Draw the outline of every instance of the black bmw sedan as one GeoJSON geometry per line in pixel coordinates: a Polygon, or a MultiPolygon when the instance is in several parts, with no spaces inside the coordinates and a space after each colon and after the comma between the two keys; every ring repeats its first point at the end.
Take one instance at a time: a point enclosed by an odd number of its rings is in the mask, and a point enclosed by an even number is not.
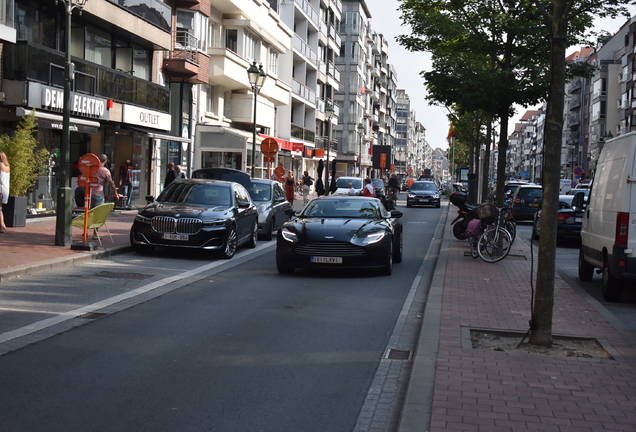
{"type": "Polygon", "coordinates": [[[156,247],[194,248],[218,251],[221,257],[228,259],[233,257],[238,246],[245,244],[249,247],[256,247],[258,232],[258,211],[246,189],[238,183],[222,181],[193,179],[175,180],[161,193],[157,199],[138,212],[130,232],[130,241],[133,249],[139,253],[150,253],[156,247]]]}
{"type": "Polygon", "coordinates": [[[330,196],[313,199],[296,218],[283,224],[277,234],[276,262],[279,273],[291,273],[297,268],[319,268],[324,269],[347,268],[379,268],[384,276],[392,273],[393,263],[402,262],[403,245],[402,224],[400,220],[402,212],[394,210],[388,213],[378,198],[356,196],[330,196]]]}

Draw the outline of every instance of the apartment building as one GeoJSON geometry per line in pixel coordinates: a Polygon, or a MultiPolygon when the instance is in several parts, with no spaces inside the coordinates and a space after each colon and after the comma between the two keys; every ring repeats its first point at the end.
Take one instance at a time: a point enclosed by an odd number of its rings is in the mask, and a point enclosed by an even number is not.
{"type": "Polygon", "coordinates": [[[15,0],[0,0],[0,43],[5,42],[9,42],[14,43],[16,40],[16,30],[14,24],[14,8],[15,0]]]}
{"type": "Polygon", "coordinates": [[[254,177],[267,177],[267,165],[260,150],[260,143],[267,137],[275,138],[279,143],[279,150],[275,162],[270,164],[270,169],[290,161],[294,149],[288,135],[279,127],[280,109],[289,106],[292,82],[282,57],[291,50],[294,31],[281,19],[279,3],[256,0],[234,0],[225,2],[213,2],[209,3],[208,43],[206,52],[209,57],[209,68],[204,84],[197,85],[195,91],[196,114],[194,168],[223,167],[232,168],[248,172],[255,166],[254,177]],[[256,93],[250,84],[247,71],[254,64],[261,68],[266,77],[262,87],[256,93]]]}
{"type": "MultiPolygon", "coordinates": [[[[115,182],[119,184],[119,167],[128,159],[137,167],[133,191],[133,204],[143,204],[145,195],[158,193],[167,160],[186,161],[191,142],[187,104],[171,105],[174,92],[187,93],[178,87],[188,80],[172,81],[172,75],[161,73],[165,52],[169,57],[176,47],[175,33],[180,5],[154,1],[123,3],[116,0],[86,0],[81,14],[72,12],[70,54],[74,68],[71,85],[70,158],[72,163],[85,153],[107,154],[115,182]]],[[[41,177],[28,199],[31,206],[41,210],[54,209],[58,175],[61,166],[59,156],[62,133],[63,92],[66,49],[65,43],[67,11],[60,0],[16,0],[14,7],[15,43],[4,42],[2,52],[2,91],[4,98],[0,105],[0,118],[6,131],[13,131],[22,116],[34,110],[38,121],[38,143],[51,152],[50,175],[41,177]]],[[[202,2],[189,1],[183,9],[193,10],[202,2]]]]}

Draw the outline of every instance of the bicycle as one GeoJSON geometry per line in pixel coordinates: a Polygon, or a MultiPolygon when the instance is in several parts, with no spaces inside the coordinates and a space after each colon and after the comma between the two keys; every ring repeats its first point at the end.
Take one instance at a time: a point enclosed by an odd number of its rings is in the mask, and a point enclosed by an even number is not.
{"type": "Polygon", "coordinates": [[[479,228],[480,233],[476,240],[473,234],[469,240],[471,248],[471,255],[474,257],[475,250],[480,258],[486,262],[493,263],[503,260],[508,254],[512,244],[512,236],[503,226],[501,215],[505,212],[499,210],[492,203],[486,203],[477,207],[475,211],[480,221],[479,228]]]}

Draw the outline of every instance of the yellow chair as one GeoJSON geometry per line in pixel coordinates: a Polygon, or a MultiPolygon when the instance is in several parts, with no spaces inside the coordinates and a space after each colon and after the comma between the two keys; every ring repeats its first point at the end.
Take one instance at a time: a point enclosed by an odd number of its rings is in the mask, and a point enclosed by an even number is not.
{"type": "MultiPolygon", "coordinates": [[[[114,208],[115,203],[106,203],[93,208],[88,211],[88,229],[94,229],[94,236],[98,239],[100,246],[103,246],[97,230],[101,227],[105,226],[113,244],[114,241],[106,223],[108,217],[114,208]]],[[[79,216],[75,217],[72,221],[72,226],[84,229],[84,212],[79,216]]]]}

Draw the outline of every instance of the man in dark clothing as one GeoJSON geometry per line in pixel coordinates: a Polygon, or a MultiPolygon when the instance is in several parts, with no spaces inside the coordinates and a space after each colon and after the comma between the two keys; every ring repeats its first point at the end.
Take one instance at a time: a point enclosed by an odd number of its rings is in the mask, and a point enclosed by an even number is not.
{"type": "Polygon", "coordinates": [[[168,187],[169,184],[173,182],[176,178],[176,172],[174,169],[174,163],[170,162],[167,167],[168,169],[164,182],[164,189],[168,187]]]}

